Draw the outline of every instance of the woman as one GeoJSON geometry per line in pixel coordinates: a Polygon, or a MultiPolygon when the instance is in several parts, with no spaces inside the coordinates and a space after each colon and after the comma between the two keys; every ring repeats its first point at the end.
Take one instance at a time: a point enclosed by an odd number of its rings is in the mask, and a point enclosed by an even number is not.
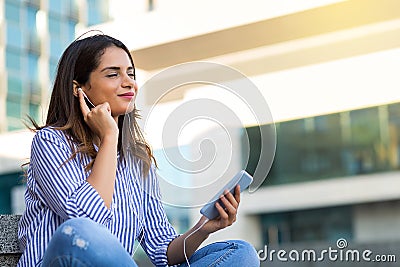
{"type": "Polygon", "coordinates": [[[155,266],[175,265],[208,266],[258,266],[259,262],[255,250],[248,243],[241,241],[230,241],[211,244],[196,251],[202,242],[212,233],[230,225],[235,221],[240,198],[239,187],[234,195],[228,193],[220,198],[226,209],[218,205],[219,217],[208,222],[203,216],[196,225],[183,235],[178,235],[168,221],[160,199],[158,184],[155,173],[152,152],[143,137],[136,122],[137,112],[133,105],[138,89],[135,79],[135,67],[129,51],[123,43],[107,35],[96,35],[74,41],[64,52],[59,63],[52,93],[46,124],[42,128],[33,122],[36,132],[32,145],[30,164],[27,172],[26,209],[19,226],[19,236],[23,253],[18,266],[137,266],[132,258],[135,251],[134,241],[137,239],[155,266]],[[129,125],[124,127],[124,116],[128,118],[129,125]]]}

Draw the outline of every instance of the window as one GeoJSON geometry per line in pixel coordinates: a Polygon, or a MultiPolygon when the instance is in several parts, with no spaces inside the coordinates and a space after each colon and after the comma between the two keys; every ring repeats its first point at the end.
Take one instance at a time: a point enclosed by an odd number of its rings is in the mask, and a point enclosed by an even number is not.
{"type": "Polygon", "coordinates": [[[11,24],[7,24],[6,30],[7,46],[13,47],[19,49],[24,49],[24,38],[22,32],[22,31],[19,25],[11,24]]]}
{"type": "Polygon", "coordinates": [[[88,24],[89,26],[107,21],[109,19],[108,14],[108,7],[109,3],[108,0],[89,0],[87,1],[88,11],[88,24]]]}
{"type": "MultiPolygon", "coordinates": [[[[348,111],[283,122],[276,123],[277,143],[274,161],[270,171],[264,184],[281,184],[331,178],[345,177],[355,175],[394,170],[400,169],[400,103],[393,104],[348,111]]],[[[253,173],[258,163],[261,142],[257,127],[246,128],[250,144],[250,157],[246,168],[249,173],[253,173]]]]}
{"type": "Polygon", "coordinates": [[[68,21],[67,28],[68,28],[67,31],[68,34],[67,35],[69,40],[74,40],[75,38],[75,31],[76,23],[73,21],[68,21]]]}
{"type": "Polygon", "coordinates": [[[66,6],[67,14],[70,20],[71,19],[74,23],[78,22],[79,18],[79,13],[78,9],[77,2],[76,0],[69,0],[67,1],[66,2],[66,6]]]}
{"type": "Polygon", "coordinates": [[[20,99],[15,99],[15,98],[13,99],[7,99],[6,106],[6,111],[7,117],[21,118],[21,104],[20,99]]]}
{"type": "Polygon", "coordinates": [[[21,78],[17,77],[14,76],[9,74],[8,77],[8,95],[17,98],[21,98],[23,94],[23,87],[21,78]]]}
{"type": "Polygon", "coordinates": [[[8,72],[13,71],[20,71],[22,65],[21,64],[21,53],[11,49],[7,49],[6,52],[6,67],[8,71],[8,72]]]}
{"type": "Polygon", "coordinates": [[[75,37],[75,27],[76,23],[64,17],[58,17],[53,15],[49,17],[49,28],[50,38],[49,42],[50,46],[50,56],[53,60],[57,60],[57,62],[64,50],[75,37]]]}
{"type": "Polygon", "coordinates": [[[48,2],[49,8],[49,12],[52,13],[59,14],[63,14],[63,12],[65,9],[63,3],[64,5],[64,0],[49,0],[48,2]]]}
{"type": "Polygon", "coordinates": [[[41,107],[37,104],[31,103],[29,105],[29,116],[35,120],[37,123],[39,120],[39,107],[41,107]]]}
{"type": "Polygon", "coordinates": [[[287,243],[306,242],[312,242],[323,241],[334,242],[339,238],[352,239],[353,226],[352,225],[352,206],[344,206],[342,207],[337,207],[287,212],[261,215],[261,221],[264,244],[269,244],[274,245],[287,243]]]}
{"type": "Polygon", "coordinates": [[[36,82],[37,82],[39,77],[38,74],[38,64],[39,56],[35,54],[29,53],[27,59],[28,57],[28,62],[27,66],[28,70],[27,77],[28,75],[29,80],[36,82]]]}
{"type": "Polygon", "coordinates": [[[395,169],[395,170],[400,168],[400,104],[392,104],[388,106],[388,138],[385,144],[386,144],[387,149],[385,150],[388,158],[387,167],[389,169],[395,169]]]}
{"type": "Polygon", "coordinates": [[[7,22],[7,23],[11,23],[19,25],[20,21],[21,21],[20,14],[21,7],[19,3],[15,3],[15,1],[11,2],[12,1],[6,1],[5,6],[5,15],[7,22]]]}
{"type": "Polygon", "coordinates": [[[49,31],[50,35],[54,37],[57,36],[62,36],[63,32],[61,21],[61,17],[60,17],[49,15],[49,22],[48,27],[49,25],[49,31]]]}
{"type": "Polygon", "coordinates": [[[27,6],[26,10],[27,24],[29,30],[32,31],[36,32],[36,16],[38,9],[34,7],[30,6],[27,6]]]}

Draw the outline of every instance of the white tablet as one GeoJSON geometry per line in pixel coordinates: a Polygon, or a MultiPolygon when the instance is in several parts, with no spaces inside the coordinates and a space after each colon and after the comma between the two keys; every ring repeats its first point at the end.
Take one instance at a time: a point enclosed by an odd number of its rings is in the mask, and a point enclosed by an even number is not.
{"type": "Polygon", "coordinates": [[[227,190],[234,194],[234,190],[237,184],[241,185],[240,186],[240,190],[241,192],[245,190],[251,183],[253,180],[252,176],[245,171],[246,170],[242,170],[234,176],[207,204],[206,203],[200,211],[200,213],[207,217],[209,220],[213,219],[219,215],[219,213],[215,206],[216,201],[220,201],[219,202],[223,208],[225,208],[224,207],[223,203],[219,200],[219,197],[224,194],[224,191],[227,190]]]}

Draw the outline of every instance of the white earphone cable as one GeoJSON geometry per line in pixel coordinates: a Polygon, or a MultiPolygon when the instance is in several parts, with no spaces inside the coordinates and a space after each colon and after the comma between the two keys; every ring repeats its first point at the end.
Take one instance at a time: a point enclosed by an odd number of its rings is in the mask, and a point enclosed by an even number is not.
{"type": "Polygon", "coordinates": [[[201,225],[187,236],[184,238],[183,243],[183,250],[186,262],[188,266],[189,267],[190,267],[190,265],[189,261],[187,257],[186,250],[186,239],[188,238],[202,228],[209,220],[210,219],[206,219],[201,225]]]}

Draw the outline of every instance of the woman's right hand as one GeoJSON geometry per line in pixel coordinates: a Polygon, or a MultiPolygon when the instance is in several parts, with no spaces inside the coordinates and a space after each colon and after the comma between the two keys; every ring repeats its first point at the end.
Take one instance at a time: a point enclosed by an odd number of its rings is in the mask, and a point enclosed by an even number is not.
{"type": "Polygon", "coordinates": [[[114,138],[118,138],[119,129],[116,121],[111,115],[111,110],[110,106],[108,102],[103,103],[96,106],[90,110],[84,99],[83,91],[78,90],[78,94],[80,103],[80,107],[85,121],[90,128],[99,138],[101,143],[104,139],[104,138],[109,137],[114,138]]]}

